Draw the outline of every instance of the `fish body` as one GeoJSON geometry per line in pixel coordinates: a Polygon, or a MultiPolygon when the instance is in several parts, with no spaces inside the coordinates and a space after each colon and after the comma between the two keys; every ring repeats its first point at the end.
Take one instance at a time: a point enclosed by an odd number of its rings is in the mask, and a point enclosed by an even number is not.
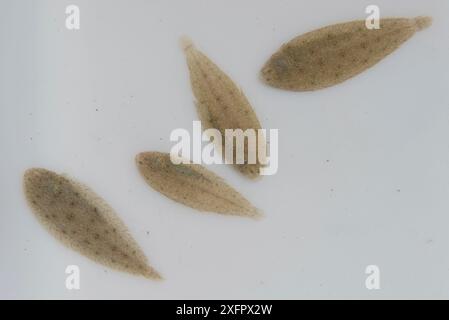
{"type": "Polygon", "coordinates": [[[212,172],[197,164],[173,164],[170,158],[170,154],[157,152],[145,152],[136,155],[136,163],[141,174],[149,185],[154,189],[175,201],[190,207],[201,211],[212,212],[228,215],[235,215],[256,218],[262,216],[255,207],[221,178],[212,172]]]}
{"type": "MultiPolygon", "coordinates": [[[[214,128],[220,131],[222,138],[222,150],[225,150],[225,129],[240,129],[244,131],[248,129],[254,129],[257,143],[261,138],[257,136],[257,131],[261,126],[256,114],[242,90],[234,83],[230,77],[226,74],[214,63],[209,58],[196,48],[189,39],[184,37],[182,43],[186,58],[189,71],[192,90],[195,97],[198,114],[204,129],[214,128]]],[[[252,178],[258,177],[260,173],[261,164],[257,155],[255,163],[248,163],[248,152],[257,152],[257,147],[253,145],[248,146],[247,140],[245,139],[244,163],[238,164],[236,160],[236,143],[233,144],[233,159],[231,159],[238,170],[246,176],[252,178]]],[[[266,141],[260,141],[261,144],[266,141]]]]}
{"type": "Polygon", "coordinates": [[[431,17],[419,17],[415,18],[392,18],[380,19],[380,29],[368,29],[365,24],[365,20],[355,21],[331,25],[299,36],[285,44],[267,61],[261,71],[261,76],[264,82],[273,87],[295,91],[310,91],[329,87],[351,78],[377,63],[395,50],[418,31],[428,27],[431,23],[431,17]]]}
{"type": "Polygon", "coordinates": [[[26,171],[24,175],[24,189],[26,198],[32,210],[39,221],[51,234],[66,245],[87,257],[99,263],[118,270],[155,279],[161,279],[160,275],[148,264],[145,255],[129,233],[126,227],[109,205],[86,186],[67,177],[42,168],[34,168],[26,171]]]}

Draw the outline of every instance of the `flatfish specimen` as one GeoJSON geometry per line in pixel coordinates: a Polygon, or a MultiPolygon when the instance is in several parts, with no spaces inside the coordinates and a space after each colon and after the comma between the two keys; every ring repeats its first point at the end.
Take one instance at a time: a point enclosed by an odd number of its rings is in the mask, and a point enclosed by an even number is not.
{"type": "Polygon", "coordinates": [[[428,27],[433,20],[429,17],[418,17],[414,18],[392,18],[380,19],[380,29],[367,29],[364,20],[344,23],[328,26],[297,37],[285,44],[270,58],[261,71],[261,77],[268,85],[278,88],[296,91],[310,91],[328,87],[342,82],[360,73],[377,63],[395,50],[418,31],[428,27]]]}
{"type": "Polygon", "coordinates": [[[249,202],[221,178],[212,172],[197,164],[173,164],[170,158],[170,154],[157,152],[146,152],[136,155],[136,163],[141,174],[149,185],[154,189],[173,200],[195,209],[202,211],[221,213],[221,214],[243,216],[254,218],[258,218],[262,216],[249,202]]]}
{"type": "MultiPolygon", "coordinates": [[[[214,63],[194,46],[190,39],[183,37],[181,41],[186,57],[190,75],[191,87],[196,100],[197,110],[204,129],[214,128],[220,131],[222,138],[222,150],[225,151],[225,129],[240,129],[244,131],[248,129],[254,129],[257,143],[257,130],[261,128],[260,123],[252,107],[244,94],[238,86],[214,63]]],[[[245,175],[251,178],[259,177],[261,165],[258,156],[253,163],[248,163],[248,153],[257,151],[257,145],[250,145],[250,151],[248,151],[248,144],[245,138],[244,164],[236,164],[236,144],[234,141],[233,150],[234,157],[232,160],[237,169],[245,175]]]]}
{"type": "Polygon", "coordinates": [[[97,262],[118,270],[155,279],[161,279],[160,275],[148,265],[146,257],[129,233],[126,227],[111,208],[103,200],[87,187],[71,179],[42,168],[33,168],[26,171],[24,175],[24,189],[27,201],[40,223],[44,225],[49,232],[64,244],[85,256],[97,262]]]}

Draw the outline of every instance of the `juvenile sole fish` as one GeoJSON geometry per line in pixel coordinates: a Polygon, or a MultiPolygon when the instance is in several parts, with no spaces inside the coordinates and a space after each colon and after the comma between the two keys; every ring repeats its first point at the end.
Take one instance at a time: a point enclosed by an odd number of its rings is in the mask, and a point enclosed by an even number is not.
{"type": "Polygon", "coordinates": [[[122,222],[115,213],[103,200],[87,187],[69,178],[41,168],[34,168],[26,171],[24,175],[24,189],[26,198],[35,215],[51,234],[66,245],[87,257],[99,263],[118,270],[155,279],[161,279],[160,275],[147,263],[147,259],[122,222]]]}
{"type": "MultiPolygon", "coordinates": [[[[220,131],[223,138],[222,150],[225,151],[225,129],[254,129],[257,137],[257,130],[261,128],[260,123],[254,111],[246,97],[241,90],[225,73],[206,56],[196,48],[188,38],[184,37],[181,41],[186,57],[189,70],[192,90],[196,100],[197,110],[204,129],[214,128],[220,131]]],[[[244,155],[245,163],[241,164],[236,164],[236,144],[234,143],[233,149],[234,157],[233,162],[237,169],[245,175],[251,178],[259,177],[261,165],[258,158],[256,163],[248,163],[248,145],[245,139],[245,153],[244,155]]]]}
{"type": "Polygon", "coordinates": [[[149,185],[154,189],[171,199],[190,207],[201,211],[214,212],[229,215],[247,216],[253,218],[258,218],[262,216],[248,201],[230,186],[221,178],[198,164],[173,164],[170,159],[170,154],[157,152],[146,152],[136,155],[136,163],[141,174],[149,185]]]}
{"type": "Polygon", "coordinates": [[[328,87],[342,82],[362,72],[375,64],[391,53],[418,31],[430,26],[432,19],[428,17],[417,17],[412,19],[404,18],[394,18],[380,19],[380,29],[367,29],[364,20],[344,23],[328,26],[297,37],[285,44],[270,58],[261,71],[261,77],[268,85],[278,88],[296,91],[309,91],[328,87]]]}

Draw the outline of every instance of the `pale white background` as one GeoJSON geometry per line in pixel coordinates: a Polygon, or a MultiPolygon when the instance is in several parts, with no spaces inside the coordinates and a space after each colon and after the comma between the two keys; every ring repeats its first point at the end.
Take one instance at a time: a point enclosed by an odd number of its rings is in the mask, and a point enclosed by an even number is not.
{"type": "Polygon", "coordinates": [[[142,298],[146,299],[199,298],[449,298],[449,40],[449,1],[440,0],[362,1],[238,0],[140,1],[72,0],[36,1],[0,0],[0,298],[142,298]],[[212,167],[267,214],[261,222],[199,213],[166,198],[150,189],[139,175],[134,164],[135,153],[148,150],[168,151],[172,145],[168,136],[174,128],[190,128],[196,117],[184,57],[177,41],[185,33],[244,89],[265,128],[278,128],[280,136],[279,172],[256,182],[246,180],[230,167],[212,167]],[[395,53],[371,69],[341,85],[311,93],[296,93],[272,89],[259,82],[258,72],[268,57],[284,42],[301,33],[330,24],[365,17],[365,6],[379,4],[382,16],[434,16],[433,26],[415,36],[395,53]],[[34,165],[69,174],[92,187],[115,208],[154,265],[167,280],[159,283],[109,270],[60,245],[38,223],[25,203],[21,187],[22,171],[34,165]],[[81,31],[65,30],[65,5],[78,4],[81,10],[81,31]],[[370,291],[365,288],[365,266],[376,263],[381,269],[381,290],[370,291]],[[81,268],[81,291],[68,291],[65,287],[65,268],[72,263],[81,268]]]}

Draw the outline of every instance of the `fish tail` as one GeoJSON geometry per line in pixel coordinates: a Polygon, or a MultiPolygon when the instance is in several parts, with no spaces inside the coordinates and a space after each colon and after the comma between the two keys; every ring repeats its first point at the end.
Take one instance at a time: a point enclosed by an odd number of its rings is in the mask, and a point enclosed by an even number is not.
{"type": "Polygon", "coordinates": [[[184,35],[180,37],[180,42],[179,40],[182,49],[186,52],[192,48],[194,47],[193,41],[188,37],[188,36],[184,35]]]}
{"type": "Polygon", "coordinates": [[[428,16],[419,16],[414,18],[414,21],[416,25],[418,31],[422,30],[428,27],[432,24],[432,18],[428,16]]]}

